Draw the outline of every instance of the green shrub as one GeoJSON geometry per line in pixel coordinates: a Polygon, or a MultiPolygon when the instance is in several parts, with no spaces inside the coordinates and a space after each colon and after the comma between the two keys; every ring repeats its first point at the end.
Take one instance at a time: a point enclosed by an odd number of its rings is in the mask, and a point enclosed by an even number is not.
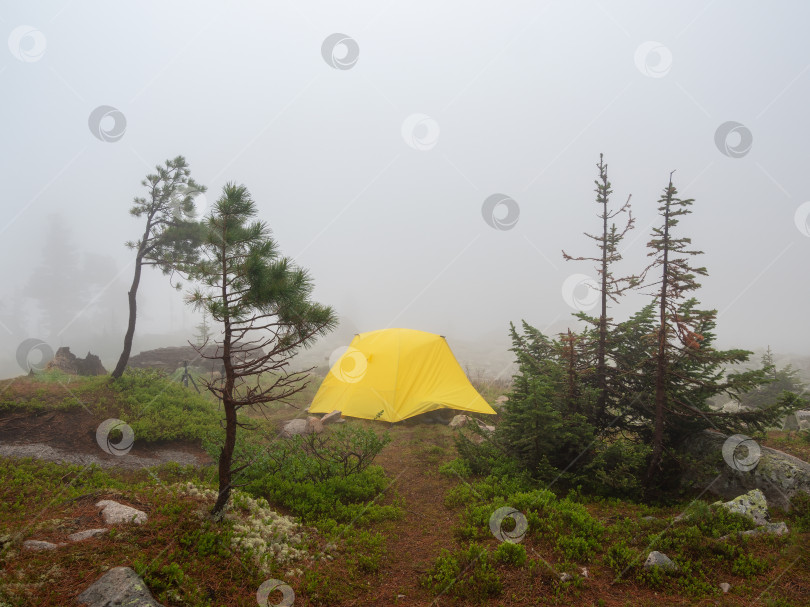
{"type": "MultiPolygon", "coordinates": [[[[386,434],[378,435],[372,430],[348,423],[335,430],[329,430],[319,435],[296,436],[289,439],[275,440],[268,445],[259,444],[257,437],[245,432],[238,433],[234,461],[251,462],[239,476],[238,481],[249,494],[267,499],[270,503],[282,505],[310,524],[331,520],[362,525],[374,521],[395,519],[401,516],[402,509],[395,504],[381,505],[374,502],[390,486],[390,481],[379,466],[372,465],[373,460],[391,438],[386,434]]],[[[204,447],[212,457],[218,457],[224,437],[222,431],[208,435],[203,442],[204,447]]]]}
{"type": "Polygon", "coordinates": [[[437,595],[447,595],[482,601],[490,597],[498,596],[502,589],[502,583],[490,560],[487,549],[477,544],[471,542],[466,549],[461,549],[453,553],[443,550],[428,573],[421,579],[421,583],[437,595]]]}
{"type": "Polygon", "coordinates": [[[639,564],[639,556],[637,552],[630,547],[622,540],[610,546],[603,558],[603,562],[607,567],[611,568],[616,576],[621,576],[630,568],[639,564]]]}
{"type": "Polygon", "coordinates": [[[741,553],[732,564],[732,572],[744,578],[749,578],[765,572],[771,568],[768,562],[753,555],[748,553],[741,553]]]}
{"type": "Polygon", "coordinates": [[[527,556],[525,548],[522,544],[507,542],[502,542],[496,549],[493,554],[493,558],[494,562],[522,567],[526,562],[527,556]]]}

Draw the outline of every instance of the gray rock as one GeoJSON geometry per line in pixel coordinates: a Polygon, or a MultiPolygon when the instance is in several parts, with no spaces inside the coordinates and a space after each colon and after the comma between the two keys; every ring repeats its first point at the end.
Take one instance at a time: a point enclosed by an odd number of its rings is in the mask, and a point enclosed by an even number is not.
{"type": "Polygon", "coordinates": [[[105,523],[109,525],[120,523],[126,523],[133,522],[137,524],[141,524],[146,521],[148,517],[145,512],[116,502],[111,500],[102,500],[96,504],[96,507],[103,508],[101,513],[105,523]]]}
{"type": "Polygon", "coordinates": [[[783,426],[783,430],[790,431],[794,431],[803,430],[810,426],[810,411],[796,411],[796,412],[789,414],[785,419],[783,426]]]}
{"type": "Polygon", "coordinates": [[[79,595],[78,602],[93,607],[163,607],[153,597],[141,578],[130,567],[118,567],[111,569],[79,595]]]}
{"type": "Polygon", "coordinates": [[[104,528],[98,528],[96,529],[91,529],[74,533],[67,536],[68,540],[73,542],[77,541],[81,541],[108,532],[108,529],[104,528]]]}
{"type": "Polygon", "coordinates": [[[696,460],[696,464],[686,467],[682,479],[683,485],[703,489],[728,500],[753,489],[760,489],[770,505],[786,511],[790,510],[793,496],[801,492],[810,493],[810,464],[776,449],[760,446],[760,458],[755,468],[749,471],[734,469],[725,462],[722,451],[723,445],[727,439],[726,435],[712,431],[704,431],[694,435],[684,442],[682,450],[696,460]]]}
{"type": "Polygon", "coordinates": [[[755,529],[749,530],[742,532],[743,535],[755,535],[768,534],[780,536],[789,534],[789,530],[785,522],[779,522],[777,523],[767,523],[755,529]]]}
{"type": "Polygon", "coordinates": [[[561,573],[559,577],[561,582],[565,582],[569,581],[573,579],[573,575],[565,572],[561,573]]]}
{"type": "Polygon", "coordinates": [[[307,430],[307,420],[302,418],[298,418],[286,422],[282,424],[280,435],[285,438],[289,438],[296,435],[306,434],[307,430]]]}
{"type": "Polygon", "coordinates": [[[646,570],[659,568],[665,571],[677,571],[677,565],[663,553],[656,551],[649,552],[649,554],[643,566],[646,570]]]}
{"type": "Polygon", "coordinates": [[[466,415],[460,414],[453,417],[449,424],[450,428],[460,428],[465,426],[469,422],[471,418],[466,415]]]}
{"type": "Polygon", "coordinates": [[[49,550],[53,550],[57,548],[66,545],[64,544],[55,544],[50,542],[44,541],[32,540],[28,540],[23,543],[23,548],[29,550],[36,551],[49,550]]]}
{"type": "Polygon", "coordinates": [[[729,592],[730,588],[731,590],[731,586],[728,582],[724,582],[719,584],[719,586],[723,592],[724,594],[729,592]]]}
{"type": "Polygon", "coordinates": [[[735,512],[744,515],[760,526],[768,523],[770,519],[766,497],[760,489],[754,489],[725,503],[717,502],[713,505],[722,506],[731,512],[735,512]]]}
{"type": "Polygon", "coordinates": [[[342,414],[340,410],[333,410],[333,411],[323,416],[320,420],[323,425],[334,423],[340,423],[342,414]]]}

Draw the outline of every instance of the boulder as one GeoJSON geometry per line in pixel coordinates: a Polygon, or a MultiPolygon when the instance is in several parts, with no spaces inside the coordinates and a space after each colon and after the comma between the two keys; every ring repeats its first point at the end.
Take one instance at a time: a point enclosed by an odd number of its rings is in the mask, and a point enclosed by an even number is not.
{"type": "Polygon", "coordinates": [[[70,352],[70,348],[65,346],[59,348],[51,361],[46,366],[46,370],[56,369],[68,374],[84,376],[106,375],[107,373],[101,362],[99,357],[88,352],[87,356],[83,359],[77,357],[70,352]]]}
{"type": "Polygon", "coordinates": [[[77,599],[79,603],[93,607],[116,607],[125,605],[135,607],[163,607],[154,598],[142,580],[133,569],[126,567],[117,567],[111,569],[79,595],[77,599]]]}
{"type": "Polygon", "coordinates": [[[799,492],[810,493],[810,464],[776,449],[760,446],[760,455],[755,467],[747,471],[736,469],[728,465],[724,460],[722,450],[727,437],[721,433],[707,430],[693,435],[683,442],[682,451],[695,460],[693,464],[685,466],[682,481],[684,485],[702,489],[707,488],[709,492],[721,498],[730,499],[753,489],[759,489],[764,495],[771,506],[790,511],[790,499],[799,492]]]}
{"type": "Polygon", "coordinates": [[[719,584],[719,586],[724,594],[729,592],[730,588],[731,590],[731,586],[728,582],[724,582],[719,584]]]}
{"type": "Polygon", "coordinates": [[[789,414],[785,419],[783,426],[783,430],[788,431],[797,431],[810,429],[810,411],[796,411],[796,412],[789,414]]]}
{"type": "Polygon", "coordinates": [[[653,569],[657,569],[659,568],[665,571],[677,571],[677,565],[663,553],[656,551],[649,552],[649,554],[643,566],[646,570],[653,569]]]}
{"type": "Polygon", "coordinates": [[[762,491],[758,489],[754,489],[727,502],[716,502],[713,505],[719,506],[736,513],[741,514],[749,518],[758,526],[765,525],[770,521],[770,515],[768,511],[767,501],[762,491]]]}
{"type": "Polygon", "coordinates": [[[333,411],[323,416],[320,420],[323,425],[326,425],[332,423],[340,423],[342,414],[340,410],[333,410],[333,411]]]}
{"type": "Polygon", "coordinates": [[[101,500],[95,506],[103,509],[101,513],[105,523],[109,525],[120,523],[130,523],[141,524],[147,520],[147,514],[142,511],[111,500],[101,500]]]}
{"type": "Polygon", "coordinates": [[[98,528],[96,529],[91,529],[74,533],[67,536],[68,540],[73,542],[77,541],[81,541],[108,532],[108,529],[104,528],[98,528]]]}

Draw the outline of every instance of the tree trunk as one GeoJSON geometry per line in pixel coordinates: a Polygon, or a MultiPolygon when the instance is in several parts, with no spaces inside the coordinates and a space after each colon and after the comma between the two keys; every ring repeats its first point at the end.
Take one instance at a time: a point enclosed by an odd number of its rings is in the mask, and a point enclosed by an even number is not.
{"type": "Polygon", "coordinates": [[[128,293],[129,313],[128,325],[124,340],[124,347],[116,366],[111,375],[116,380],[122,376],[126,368],[131,351],[135,331],[137,310],[136,309],[136,297],[141,275],[142,265],[142,259],[140,250],[135,263],[135,270],[132,284],[128,293]]]}
{"type": "Polygon", "coordinates": [[[646,475],[646,486],[650,487],[660,463],[663,450],[664,411],[666,402],[667,346],[667,320],[666,315],[668,300],[668,261],[669,243],[668,232],[670,216],[671,186],[670,180],[670,191],[668,191],[664,214],[663,252],[662,269],[662,281],[659,306],[659,322],[658,349],[656,357],[655,414],[653,437],[653,449],[646,475]]]}
{"type": "Polygon", "coordinates": [[[218,498],[211,512],[213,516],[217,517],[223,511],[229,500],[231,492],[232,476],[231,472],[233,455],[236,439],[237,419],[235,405],[231,402],[222,401],[225,412],[226,420],[226,434],[224,446],[220,454],[218,463],[219,481],[219,491],[218,498]]]}
{"type": "Polygon", "coordinates": [[[215,517],[219,516],[227,504],[231,493],[233,452],[235,447],[237,428],[237,417],[233,394],[235,383],[235,375],[231,359],[231,347],[232,331],[228,306],[227,258],[224,240],[221,249],[223,267],[221,292],[225,308],[223,316],[224,331],[222,360],[225,373],[225,383],[223,389],[223,406],[226,418],[226,436],[224,445],[220,455],[218,464],[219,476],[219,495],[211,513],[215,517]]]}
{"type": "Polygon", "coordinates": [[[607,260],[608,218],[607,199],[603,204],[603,226],[601,288],[601,308],[597,356],[597,385],[598,391],[597,408],[600,421],[604,418],[607,402],[607,385],[606,352],[607,330],[607,278],[608,264],[607,260]]]}

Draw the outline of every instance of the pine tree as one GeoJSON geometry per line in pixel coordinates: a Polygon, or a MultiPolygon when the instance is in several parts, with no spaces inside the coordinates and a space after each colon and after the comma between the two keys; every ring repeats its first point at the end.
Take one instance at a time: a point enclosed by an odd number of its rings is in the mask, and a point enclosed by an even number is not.
{"type": "Polygon", "coordinates": [[[206,189],[191,178],[188,165],[182,155],[165,162],[165,166],[157,165],[155,173],[148,175],[141,183],[147,190],[147,197],[136,197],[130,211],[132,216],[145,218],[144,232],[139,240],[125,243],[129,248],[135,251],[135,263],[133,279],[128,294],[129,315],[122,353],[111,376],[118,379],[123,375],[131,352],[137,318],[137,295],[143,266],[157,266],[166,274],[181,272],[198,259],[197,247],[200,239],[199,225],[194,219],[194,196],[206,189]]]}
{"type": "Polygon", "coordinates": [[[274,401],[287,402],[290,397],[306,387],[310,369],[294,372],[289,370],[290,362],[300,349],[307,347],[336,326],[337,320],[332,308],[310,301],[313,284],[307,272],[281,255],[267,225],[255,220],[256,206],[245,185],[226,184],[213,212],[204,220],[205,237],[201,247],[202,257],[188,276],[201,284],[188,298],[195,308],[204,310],[223,327],[222,340],[216,340],[216,353],[205,353],[201,347],[196,349],[203,358],[221,360],[224,370],[223,381],[207,382],[206,386],[222,403],[225,415],[225,441],[219,457],[219,494],[211,514],[218,516],[228,502],[236,475],[249,464],[243,463],[234,468],[233,459],[237,429],[237,412],[244,407],[260,407],[274,401]]]}

